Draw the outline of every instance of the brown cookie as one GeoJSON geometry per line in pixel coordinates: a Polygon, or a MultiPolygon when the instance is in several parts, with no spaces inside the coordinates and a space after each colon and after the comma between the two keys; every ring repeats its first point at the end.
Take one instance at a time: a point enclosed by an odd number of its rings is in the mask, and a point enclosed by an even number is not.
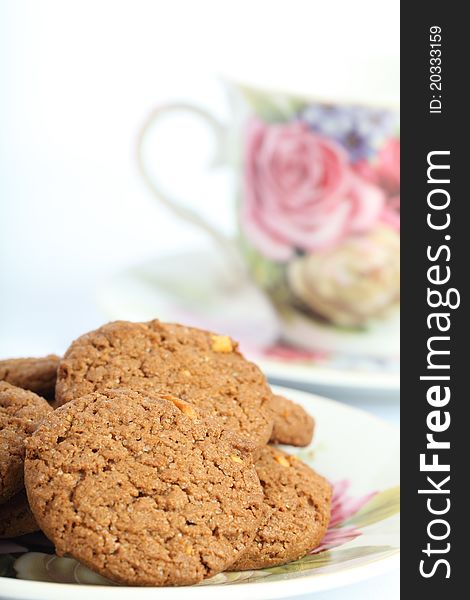
{"type": "Polygon", "coordinates": [[[41,421],[52,409],[46,400],[33,393],[14,386],[6,382],[0,382],[0,503],[5,502],[23,489],[24,440],[31,435],[41,421]]]}
{"type": "Polygon", "coordinates": [[[270,443],[279,444],[287,444],[295,446],[308,446],[312,441],[315,423],[314,419],[307,413],[303,407],[295,403],[280,395],[272,395],[269,405],[274,420],[273,430],[270,439],[270,443]]]}
{"type": "Polygon", "coordinates": [[[53,355],[49,355],[41,358],[23,358],[0,360],[0,381],[5,381],[18,387],[32,391],[50,401],[54,400],[57,369],[59,364],[60,357],[53,355]]]}
{"type": "Polygon", "coordinates": [[[23,535],[37,531],[39,528],[31,511],[29,505],[27,498],[26,493],[23,491],[13,497],[5,503],[0,506],[0,538],[8,538],[23,535]]]}
{"type": "Polygon", "coordinates": [[[331,495],[331,487],[325,479],[295,457],[291,456],[272,446],[258,449],[256,467],[264,492],[265,514],[255,538],[247,550],[229,570],[257,569],[286,563],[300,558],[319,545],[327,529],[330,517],[331,495]]]}
{"type": "Polygon", "coordinates": [[[180,585],[196,583],[225,569],[247,548],[257,530],[262,512],[263,496],[251,455],[254,445],[231,431],[222,430],[217,419],[200,419],[192,405],[170,395],[121,389],[93,393],[68,403],[54,411],[28,441],[25,465],[25,481],[30,505],[40,527],[53,542],[59,555],[69,554],[100,574],[118,582],[136,585],[180,585]]]}
{"type": "Polygon", "coordinates": [[[77,339],[67,351],[59,366],[56,393],[57,406],[85,394],[122,385],[134,389],[152,389],[156,391],[168,391],[193,404],[202,414],[221,418],[224,426],[247,436],[258,444],[265,444],[269,439],[272,429],[272,418],[267,408],[271,392],[264,376],[256,365],[246,360],[237,349],[237,344],[228,337],[215,335],[209,332],[176,324],[165,324],[156,320],[146,323],[112,322],[77,339]]]}

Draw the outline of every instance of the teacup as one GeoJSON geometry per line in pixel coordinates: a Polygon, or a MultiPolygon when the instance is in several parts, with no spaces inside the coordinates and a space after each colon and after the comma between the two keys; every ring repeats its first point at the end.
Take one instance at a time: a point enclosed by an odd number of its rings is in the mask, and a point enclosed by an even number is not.
{"type": "Polygon", "coordinates": [[[286,339],[309,349],[332,350],[384,356],[398,353],[398,315],[400,291],[400,149],[398,112],[393,108],[354,102],[335,102],[229,84],[233,116],[228,128],[203,109],[188,104],[172,104],[155,108],[139,136],[139,162],[142,174],[158,198],[183,218],[202,228],[224,249],[238,278],[245,268],[252,279],[267,295],[278,311],[286,339]],[[176,203],[161,190],[155,178],[156,167],[147,165],[142,148],[152,123],[170,113],[190,111],[205,120],[217,136],[222,155],[237,172],[236,198],[238,233],[237,240],[229,240],[197,213],[176,203]]]}

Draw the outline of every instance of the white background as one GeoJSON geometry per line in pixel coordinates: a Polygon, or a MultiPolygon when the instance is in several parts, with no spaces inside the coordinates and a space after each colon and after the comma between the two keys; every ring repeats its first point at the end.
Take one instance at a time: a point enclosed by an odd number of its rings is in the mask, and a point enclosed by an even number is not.
{"type": "MultiPolygon", "coordinates": [[[[227,116],[226,98],[216,75],[229,73],[245,79],[265,81],[279,87],[307,87],[312,90],[335,89],[346,78],[353,86],[367,61],[396,61],[399,52],[398,0],[328,0],[154,0],[0,1],[0,41],[2,45],[0,79],[0,258],[1,262],[0,355],[63,351],[72,337],[103,320],[94,305],[95,284],[112,271],[146,258],[206,243],[203,234],[181,224],[155,202],[137,176],[134,158],[136,133],[152,106],[171,99],[189,99],[214,110],[223,118],[227,116]]],[[[229,232],[233,226],[228,176],[204,177],[202,167],[212,148],[201,127],[191,121],[167,126],[155,164],[164,168],[170,183],[177,181],[177,191],[229,232]]]]}
{"type": "MultiPolygon", "coordinates": [[[[73,338],[107,319],[95,304],[95,288],[108,274],[140,260],[208,244],[202,233],[182,224],[156,203],[138,177],[134,159],[136,133],[152,106],[175,98],[194,101],[215,111],[222,118],[228,118],[225,94],[217,76],[226,74],[283,88],[305,88],[313,93],[339,90],[346,80],[361,89],[360,75],[371,61],[388,66],[382,71],[384,87],[390,85],[387,67],[397,64],[399,49],[399,0],[215,0],[40,0],[0,0],[0,356],[62,352],[73,338]]],[[[229,175],[204,176],[203,166],[210,157],[211,143],[199,125],[184,121],[162,129],[162,147],[154,158],[180,194],[227,232],[233,231],[229,175]]],[[[322,595],[325,599],[354,598],[397,598],[397,577],[388,577],[376,582],[322,595]]]]}

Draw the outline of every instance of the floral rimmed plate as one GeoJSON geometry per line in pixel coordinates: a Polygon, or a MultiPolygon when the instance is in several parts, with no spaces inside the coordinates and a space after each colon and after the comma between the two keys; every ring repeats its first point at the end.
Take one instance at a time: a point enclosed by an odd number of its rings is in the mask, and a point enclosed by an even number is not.
{"type": "Polygon", "coordinates": [[[0,598],[34,600],[82,599],[117,600],[132,597],[188,599],[232,598],[257,599],[288,597],[341,586],[380,574],[398,565],[399,537],[399,436],[395,428],[369,414],[333,401],[295,390],[275,388],[281,393],[304,405],[317,419],[317,430],[313,444],[305,449],[289,449],[331,480],[334,486],[334,493],[331,524],[322,545],[306,557],[286,565],[262,570],[220,574],[196,586],[177,588],[131,588],[112,584],[70,558],[58,558],[53,553],[53,549],[42,535],[36,534],[12,540],[0,540],[0,598]]]}

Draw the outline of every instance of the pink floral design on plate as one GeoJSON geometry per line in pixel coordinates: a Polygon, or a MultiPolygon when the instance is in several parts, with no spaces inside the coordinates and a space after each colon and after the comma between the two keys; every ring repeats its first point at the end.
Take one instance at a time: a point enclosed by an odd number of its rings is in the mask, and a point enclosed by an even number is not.
{"type": "Polygon", "coordinates": [[[269,358],[291,362],[306,361],[320,362],[328,360],[328,353],[317,351],[311,351],[300,348],[284,343],[279,343],[262,350],[262,355],[269,358]]]}
{"type": "Polygon", "coordinates": [[[353,527],[343,526],[343,523],[353,516],[373,498],[377,492],[372,492],[357,498],[348,495],[348,491],[351,483],[346,479],[333,484],[333,492],[330,523],[326,534],[320,545],[311,552],[312,555],[341,545],[356,538],[361,535],[361,531],[353,527]]]}

